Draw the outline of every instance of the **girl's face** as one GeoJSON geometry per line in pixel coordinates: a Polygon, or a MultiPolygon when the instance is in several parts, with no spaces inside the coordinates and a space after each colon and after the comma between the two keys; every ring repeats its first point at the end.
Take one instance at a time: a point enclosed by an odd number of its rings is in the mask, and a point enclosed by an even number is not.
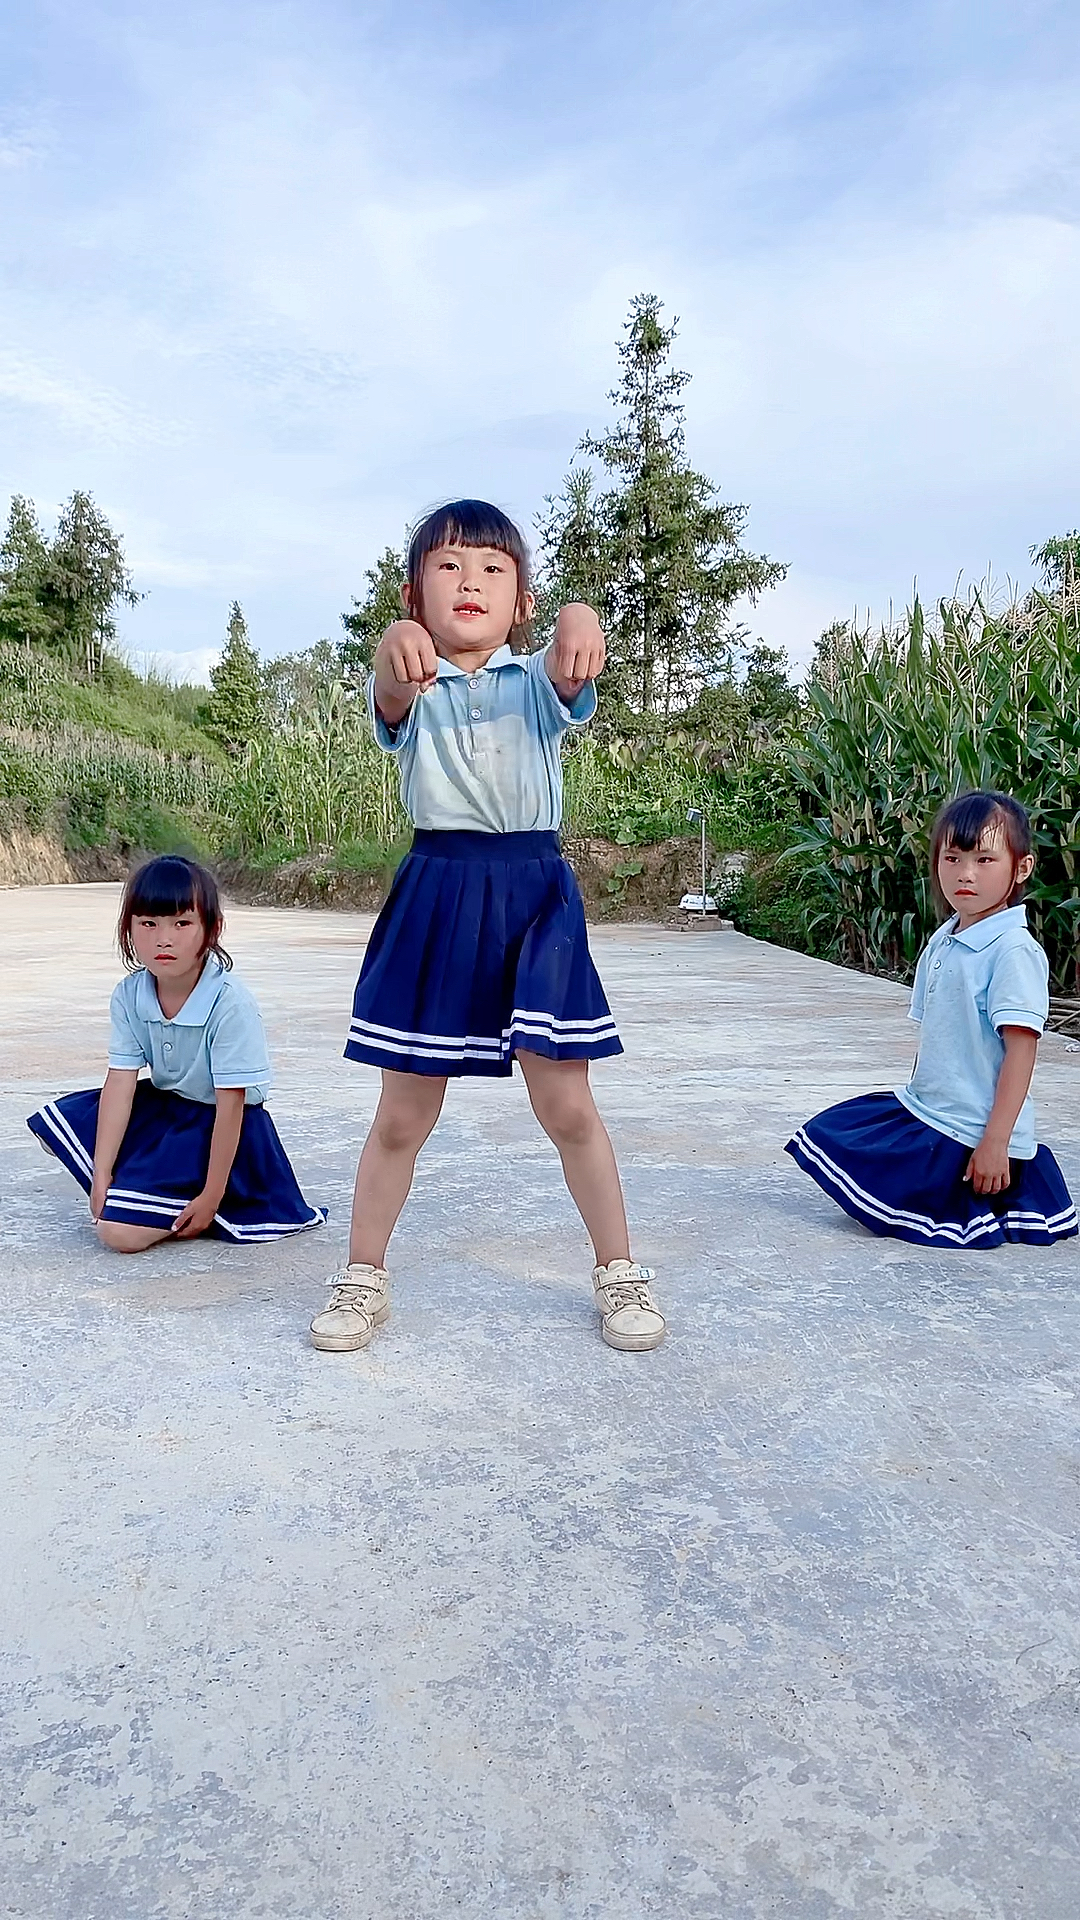
{"type": "Polygon", "coordinates": [[[519,616],[530,618],[533,605],[532,595],[524,595],[524,606],[519,610],[519,586],[516,562],[499,549],[443,545],[425,556],[421,580],[422,609],[411,607],[408,587],[403,591],[406,604],[413,616],[422,619],[438,650],[452,659],[457,653],[492,652],[505,643],[519,616]]]}
{"type": "Polygon", "coordinates": [[[208,943],[207,933],[200,915],[193,909],[174,915],[146,916],[137,915],[132,919],[131,934],[137,959],[157,981],[188,983],[198,976],[208,943]]]}
{"type": "Polygon", "coordinates": [[[1033,870],[1034,860],[1029,854],[1016,860],[1001,827],[991,826],[974,849],[964,850],[948,842],[941,848],[938,861],[938,880],[943,895],[959,916],[959,931],[963,930],[1006,906],[1014,888],[1025,881],[1033,870]]]}

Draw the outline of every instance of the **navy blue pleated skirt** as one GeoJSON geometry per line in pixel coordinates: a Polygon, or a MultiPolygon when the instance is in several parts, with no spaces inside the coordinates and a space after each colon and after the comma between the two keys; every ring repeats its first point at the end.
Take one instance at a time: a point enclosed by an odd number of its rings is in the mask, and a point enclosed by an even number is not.
{"type": "Polygon", "coordinates": [[[561,854],[556,833],[417,832],[371,935],[355,994],[345,1057],[378,1067],[427,1075],[510,1075],[516,1049],[527,1050],[557,1060],[597,1059],[622,1052],[615,1024],[589,951],[583,905],[574,875],[561,854]]]}
{"type": "MultiPolygon", "coordinates": [[[[137,1082],[131,1116],[117,1158],[102,1219],[134,1225],[167,1229],[204,1186],[216,1108],[157,1088],[148,1080],[137,1082]]],[[[303,1196],[272,1121],[262,1104],[245,1106],[240,1138],[227,1189],[207,1236],[237,1242],[268,1242],[324,1223],[328,1210],[310,1205],[303,1196]]],[[[100,1089],[70,1093],[52,1101],[28,1119],[29,1128],[90,1194],[100,1089]]]]}
{"type": "Polygon", "coordinates": [[[1043,1245],[1078,1234],[1077,1214],[1054,1155],[1041,1145],[1032,1160],[1010,1161],[1011,1185],[998,1195],[979,1195],[963,1177],[973,1150],[918,1120],[893,1093],[877,1093],[842,1102],[819,1114],[799,1128],[785,1149],[834,1201],[873,1232],[930,1247],[967,1249],[995,1247],[1007,1242],[1043,1245]]]}

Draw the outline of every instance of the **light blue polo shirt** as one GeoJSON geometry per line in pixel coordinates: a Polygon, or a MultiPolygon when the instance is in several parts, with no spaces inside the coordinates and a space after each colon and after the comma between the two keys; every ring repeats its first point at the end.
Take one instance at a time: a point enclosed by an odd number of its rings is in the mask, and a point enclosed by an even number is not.
{"type": "Polygon", "coordinates": [[[116,986],[110,1002],[111,1026],[108,1062],[110,1068],[134,1070],[148,1064],[153,1085],[199,1103],[214,1105],[216,1087],[245,1087],[245,1105],[262,1103],[271,1084],[271,1068],[262,1021],[254,997],[212,954],[208,954],[199,981],[178,1013],[168,1021],[161,1010],[153,977],[143,968],[129,975],[116,986]]]}
{"type": "Polygon", "coordinates": [[[589,722],[597,708],[595,685],[588,681],[569,707],[562,702],[546,672],[546,652],[515,656],[507,644],[491,655],[486,667],[470,675],[440,656],[435,685],[417,698],[394,730],[375,711],[375,674],[368,681],[368,707],[376,739],[383,749],[397,757],[403,805],[417,828],[440,831],[515,832],[557,830],[561,823],[563,784],[560,740],[569,727],[589,722]]]}
{"type": "MultiPolygon", "coordinates": [[[[1042,1034],[1049,1011],[1047,957],[1028,929],[1023,905],[999,911],[959,933],[956,915],[932,936],[917,965],[909,1016],[922,1025],[918,1058],[910,1082],[895,1094],[917,1118],[960,1143],[974,1147],[981,1141],[992,1106],[1005,1050],[1000,1028],[1015,1025],[1042,1034]]],[[[1036,1155],[1035,1111],[1029,1094],[1020,1110],[1009,1145],[1009,1157],[1026,1161],[1036,1155]]]]}

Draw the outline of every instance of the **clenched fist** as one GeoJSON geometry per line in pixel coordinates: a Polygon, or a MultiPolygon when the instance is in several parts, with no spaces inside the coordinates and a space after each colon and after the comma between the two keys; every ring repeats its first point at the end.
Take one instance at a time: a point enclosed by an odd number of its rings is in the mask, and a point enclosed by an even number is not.
{"type": "Polygon", "coordinates": [[[585,603],[572,603],[563,607],[557,618],[554,639],[547,653],[546,664],[547,673],[561,699],[567,703],[575,698],[587,681],[595,678],[603,669],[606,657],[605,639],[595,612],[585,603]]]}
{"type": "Polygon", "coordinates": [[[384,633],[377,647],[374,658],[377,690],[385,686],[386,690],[404,693],[409,689],[426,692],[435,684],[438,658],[433,640],[427,630],[416,621],[404,619],[392,624],[384,633]]]}

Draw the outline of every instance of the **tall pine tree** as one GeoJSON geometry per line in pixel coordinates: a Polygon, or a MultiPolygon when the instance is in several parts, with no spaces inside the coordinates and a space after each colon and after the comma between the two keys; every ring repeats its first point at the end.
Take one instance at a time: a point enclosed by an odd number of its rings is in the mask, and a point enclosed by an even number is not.
{"type": "Polygon", "coordinates": [[[585,436],[578,450],[598,462],[615,484],[595,492],[589,475],[574,470],[541,525],[542,575],[547,597],[587,597],[595,603],[607,630],[612,679],[626,703],[637,712],[669,715],[689,704],[701,688],[730,670],[734,648],[744,636],[732,621],[731,607],[741,598],[751,600],[784,577],[785,567],[746,550],[742,543],[748,508],[721,501],[714,483],[691,467],[686,457],[682,394],[691,376],[669,365],[678,322],[666,328],[661,321],[662,304],[654,294],[634,298],[619,351],[622,377],[611,395],[619,414],[608,433],[585,436]]]}
{"type": "Polygon", "coordinates": [[[63,508],[49,555],[42,596],[45,611],[51,619],[53,636],[60,636],[64,648],[92,680],[100,668],[105,655],[116,634],[114,611],[119,604],[136,605],[141,597],[135,589],[126,564],[121,540],[89,493],[77,489],[63,508]]]}
{"type": "Polygon", "coordinates": [[[32,502],[19,494],[12,498],[8,522],[0,550],[0,641],[15,642],[26,648],[47,643],[56,625],[45,605],[45,587],[49,562],[49,550],[32,502]]]}
{"type": "Polygon", "coordinates": [[[234,601],[231,606],[225,645],[220,660],[211,670],[211,693],[205,709],[204,726],[233,757],[241,758],[249,744],[264,731],[267,723],[268,700],[263,672],[258,657],[250,643],[245,619],[239,601],[234,601]]]}

